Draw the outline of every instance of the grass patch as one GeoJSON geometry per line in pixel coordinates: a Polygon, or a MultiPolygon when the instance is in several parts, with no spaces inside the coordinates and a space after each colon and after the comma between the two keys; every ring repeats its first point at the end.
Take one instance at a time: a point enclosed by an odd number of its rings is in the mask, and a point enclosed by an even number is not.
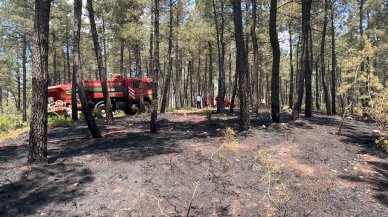
{"type": "Polygon", "coordinates": [[[75,123],[71,118],[67,118],[63,116],[52,116],[48,117],[48,126],[51,127],[71,127],[75,125],[75,123]]]}
{"type": "Polygon", "coordinates": [[[7,132],[0,133],[0,142],[2,142],[6,140],[14,139],[21,135],[21,134],[26,133],[29,131],[29,127],[27,126],[23,128],[22,128],[7,132]]]}

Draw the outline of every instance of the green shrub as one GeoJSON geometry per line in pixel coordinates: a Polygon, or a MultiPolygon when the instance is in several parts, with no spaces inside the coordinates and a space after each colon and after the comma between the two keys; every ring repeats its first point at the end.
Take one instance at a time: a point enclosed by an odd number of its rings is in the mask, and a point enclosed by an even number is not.
{"type": "Polygon", "coordinates": [[[22,121],[22,115],[18,113],[16,114],[17,113],[13,114],[9,113],[7,114],[1,114],[0,117],[0,133],[12,131],[18,129],[24,128],[28,126],[28,123],[22,121]]]}
{"type": "Polygon", "coordinates": [[[386,152],[388,152],[388,132],[386,132],[384,136],[382,136],[377,139],[376,139],[375,143],[379,146],[386,152]]]}
{"type": "Polygon", "coordinates": [[[50,116],[48,119],[48,125],[51,127],[69,127],[74,126],[75,123],[73,122],[71,118],[67,118],[63,116],[50,116]]]}

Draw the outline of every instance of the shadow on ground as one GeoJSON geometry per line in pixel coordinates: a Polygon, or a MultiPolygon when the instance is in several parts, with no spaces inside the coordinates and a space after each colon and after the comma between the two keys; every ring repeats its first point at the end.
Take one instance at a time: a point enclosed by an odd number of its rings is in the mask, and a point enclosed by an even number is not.
{"type": "Polygon", "coordinates": [[[52,165],[33,166],[29,166],[28,169],[21,173],[17,181],[6,179],[0,187],[0,200],[2,201],[0,205],[0,216],[15,216],[40,215],[39,209],[45,207],[51,207],[53,211],[50,215],[59,215],[62,213],[55,213],[55,206],[62,206],[61,210],[65,210],[63,208],[64,205],[68,210],[76,209],[77,204],[73,200],[85,194],[81,189],[83,184],[94,181],[94,177],[90,170],[79,164],[50,164],[52,165]]]}

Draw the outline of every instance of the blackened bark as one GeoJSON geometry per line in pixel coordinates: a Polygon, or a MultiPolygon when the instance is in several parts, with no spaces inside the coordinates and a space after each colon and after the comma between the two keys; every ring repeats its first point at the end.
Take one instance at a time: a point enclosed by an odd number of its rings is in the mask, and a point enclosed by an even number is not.
{"type": "Polygon", "coordinates": [[[304,91],[305,82],[306,80],[306,90],[305,113],[306,117],[310,117],[312,114],[312,95],[311,76],[310,53],[310,48],[309,50],[310,45],[309,41],[311,28],[310,25],[310,19],[311,15],[310,15],[312,0],[301,0],[302,6],[302,34],[301,38],[302,46],[299,64],[298,69],[298,91],[297,89],[298,95],[297,100],[294,107],[292,116],[294,120],[298,118],[301,111],[302,104],[304,91]]]}
{"type": "MultiPolygon", "coordinates": [[[[221,8],[221,12],[217,14],[217,8],[215,2],[215,0],[212,0],[213,12],[213,16],[215,21],[216,35],[217,40],[218,62],[219,75],[218,86],[217,107],[217,113],[222,112],[220,111],[225,109],[224,108],[223,104],[225,96],[225,91],[224,66],[225,52],[224,31],[225,24],[224,11],[224,4],[222,1],[220,6],[221,8]],[[221,18],[221,22],[219,26],[218,20],[218,16],[222,17],[221,18]]],[[[245,51],[245,46],[244,49],[245,51]]]]}
{"type": "Polygon", "coordinates": [[[165,79],[163,94],[163,96],[161,106],[161,113],[165,113],[166,112],[166,108],[168,104],[168,90],[170,85],[172,73],[172,52],[173,28],[173,0],[170,0],[169,5],[170,11],[169,28],[168,47],[168,71],[166,76],[165,79]]]}
{"type": "Polygon", "coordinates": [[[31,112],[35,115],[31,115],[29,139],[29,147],[28,162],[33,163],[42,163],[47,162],[47,107],[48,99],[47,101],[48,90],[47,92],[48,84],[48,48],[49,26],[51,0],[35,0],[35,14],[32,41],[32,105],[31,112]]]}
{"type": "Polygon", "coordinates": [[[157,94],[159,74],[160,67],[159,54],[159,45],[160,41],[159,34],[159,0],[154,0],[155,5],[154,6],[154,12],[155,16],[154,25],[154,41],[155,39],[154,56],[153,54],[154,61],[153,68],[154,66],[153,73],[155,81],[152,86],[153,88],[152,108],[151,112],[150,131],[152,133],[157,133],[158,129],[157,122],[158,98],[158,94],[157,94]]]}
{"type": "Polygon", "coordinates": [[[332,44],[331,48],[332,54],[332,59],[331,78],[331,90],[332,102],[331,100],[332,105],[331,109],[333,114],[336,114],[336,50],[335,52],[336,47],[335,38],[334,19],[334,4],[333,0],[332,0],[331,7],[331,34],[332,44]]]}
{"type": "Polygon", "coordinates": [[[236,58],[237,66],[237,70],[239,74],[239,91],[240,105],[239,126],[239,131],[245,131],[249,129],[250,122],[249,105],[247,93],[248,93],[248,62],[244,42],[242,21],[241,0],[231,0],[233,7],[234,28],[235,32],[235,37],[237,52],[237,60],[236,58]]]}
{"type": "Polygon", "coordinates": [[[124,67],[124,54],[125,44],[124,39],[120,39],[120,73],[124,79],[125,76],[126,78],[124,67]]]}
{"type": "Polygon", "coordinates": [[[325,0],[325,5],[324,12],[325,10],[323,27],[322,34],[321,49],[320,53],[321,59],[321,68],[322,84],[324,92],[324,96],[326,108],[326,112],[329,116],[331,113],[331,107],[328,89],[326,82],[325,69],[325,56],[326,36],[328,19],[328,13],[327,15],[328,9],[328,0],[325,0]]]}
{"type": "Polygon", "coordinates": [[[106,118],[107,124],[113,124],[114,122],[112,110],[112,106],[108,90],[107,83],[107,74],[106,67],[104,63],[100,46],[95,22],[95,18],[93,6],[93,1],[91,0],[87,0],[87,8],[89,13],[89,17],[91,30],[93,41],[95,53],[97,59],[97,63],[99,74],[100,78],[101,76],[101,81],[102,89],[104,100],[106,112],[106,118]]]}
{"type": "Polygon", "coordinates": [[[57,70],[57,50],[55,45],[56,37],[55,32],[52,32],[52,41],[53,57],[53,84],[55,85],[59,83],[58,80],[59,74],[57,70]]]}
{"type": "MultiPolygon", "coordinates": [[[[16,79],[17,81],[17,99],[16,103],[17,111],[20,111],[21,107],[21,81],[20,68],[19,61],[17,61],[16,79]]],[[[19,54],[17,58],[19,59],[19,54]]]]}
{"type": "MultiPolygon", "coordinates": [[[[71,96],[72,101],[71,105],[72,111],[72,120],[76,121],[77,119],[78,121],[77,90],[78,83],[77,80],[77,70],[75,64],[74,66],[75,60],[76,50],[79,46],[80,36],[81,21],[82,11],[82,0],[76,0],[74,3],[74,11],[73,42],[73,48],[72,46],[73,52],[73,63],[72,84],[72,92],[71,96]]],[[[69,56],[69,51],[67,53],[69,56]]],[[[66,48],[69,49],[69,46],[66,48]]],[[[69,57],[68,60],[69,62],[69,57]]]]}
{"type": "Polygon", "coordinates": [[[81,71],[80,48],[80,33],[81,27],[82,5],[82,0],[74,0],[74,15],[75,29],[73,49],[73,74],[76,78],[76,82],[73,82],[73,86],[77,85],[78,93],[86,123],[87,123],[89,130],[91,133],[93,138],[101,138],[101,133],[94,119],[91,111],[89,105],[85,92],[80,71],[81,71]]]}
{"type": "Polygon", "coordinates": [[[208,84],[209,90],[208,95],[210,98],[210,105],[213,106],[214,106],[213,98],[214,98],[213,78],[213,53],[212,44],[209,40],[208,44],[209,50],[209,81],[208,79],[209,86],[208,84]]]}
{"type": "Polygon", "coordinates": [[[236,69],[234,79],[232,95],[231,99],[230,112],[231,113],[233,114],[234,112],[234,108],[235,100],[237,93],[238,81],[239,75],[239,71],[237,69],[237,62],[236,65],[236,69]]]}
{"type": "Polygon", "coordinates": [[[279,90],[280,78],[279,74],[280,66],[280,50],[277,32],[276,27],[277,27],[276,23],[277,13],[277,0],[271,0],[270,16],[269,23],[269,28],[270,40],[272,48],[273,58],[272,68],[271,89],[271,113],[272,121],[276,123],[280,123],[280,109],[279,90]]]}
{"type": "MultiPolygon", "coordinates": [[[[23,88],[22,93],[23,91],[22,98],[22,119],[24,122],[27,121],[27,53],[27,46],[28,44],[26,35],[23,35],[22,62],[22,70],[23,76],[22,74],[23,80],[23,88]]],[[[0,93],[1,95],[1,91],[0,93]]]]}
{"type": "Polygon", "coordinates": [[[293,49],[292,36],[291,25],[291,21],[288,26],[289,35],[290,53],[290,79],[289,96],[289,106],[291,110],[293,108],[294,90],[294,72],[293,55],[293,49]]]}
{"type": "Polygon", "coordinates": [[[258,69],[258,50],[259,50],[258,46],[258,42],[256,34],[257,12],[256,14],[257,8],[257,0],[252,0],[253,7],[252,8],[252,16],[251,33],[251,37],[253,48],[253,69],[252,67],[253,73],[253,80],[252,78],[253,83],[252,87],[253,91],[252,92],[252,96],[253,112],[257,114],[258,114],[258,87],[259,74],[258,69]]]}
{"type": "MultiPolygon", "coordinates": [[[[141,79],[143,78],[143,71],[141,65],[141,54],[140,45],[138,44],[136,44],[136,49],[135,47],[136,53],[136,67],[138,70],[138,74],[141,79]]],[[[144,99],[143,86],[143,82],[140,83],[139,96],[139,112],[141,113],[145,112],[144,99]]]]}

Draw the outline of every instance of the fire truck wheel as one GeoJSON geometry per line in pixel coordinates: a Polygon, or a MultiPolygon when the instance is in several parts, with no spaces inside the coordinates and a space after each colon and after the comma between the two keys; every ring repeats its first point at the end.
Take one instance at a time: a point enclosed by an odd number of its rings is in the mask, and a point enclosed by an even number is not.
{"type": "Polygon", "coordinates": [[[97,118],[104,118],[106,117],[106,113],[105,104],[100,104],[96,109],[96,114],[97,118]]]}

